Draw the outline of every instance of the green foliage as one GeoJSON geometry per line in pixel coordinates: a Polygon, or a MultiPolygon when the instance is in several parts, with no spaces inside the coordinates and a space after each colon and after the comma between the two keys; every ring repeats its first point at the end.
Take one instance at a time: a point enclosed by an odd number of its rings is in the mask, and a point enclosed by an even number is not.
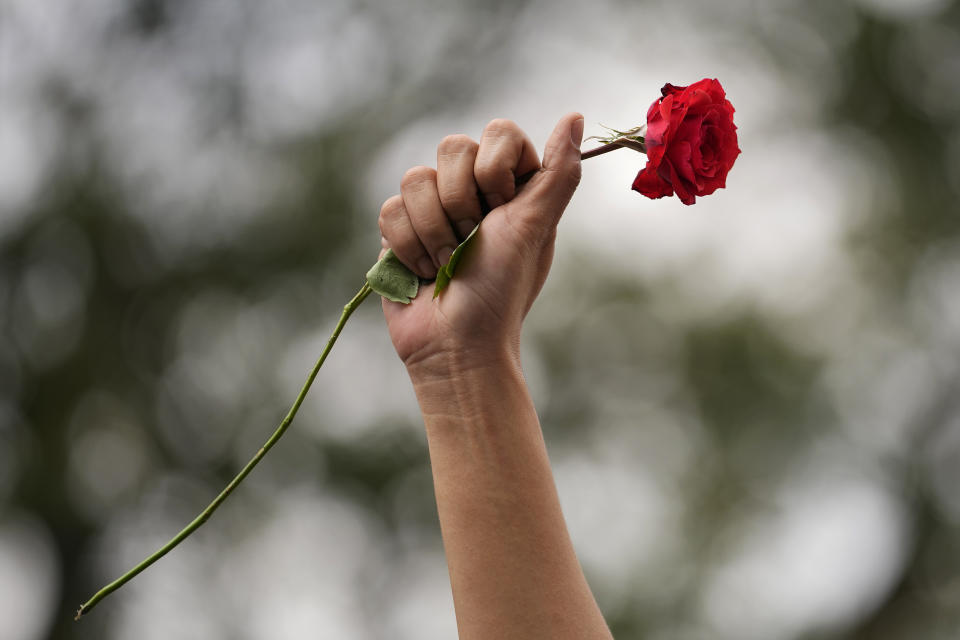
{"type": "MultiPolygon", "coordinates": [[[[419,278],[400,261],[390,248],[384,255],[366,274],[367,282],[374,292],[392,301],[408,305],[417,295],[419,288],[419,278]]],[[[477,233],[479,225],[455,248],[447,264],[441,266],[437,274],[433,297],[437,298],[447,286],[454,276],[456,268],[465,250],[477,233]]]]}
{"type": "Polygon", "coordinates": [[[392,301],[408,305],[416,296],[419,288],[419,278],[400,261],[391,249],[388,249],[381,259],[369,269],[366,275],[367,283],[374,292],[392,301]]]}
{"type": "Polygon", "coordinates": [[[454,276],[456,267],[463,253],[475,236],[479,228],[478,224],[465,239],[456,248],[453,252],[447,264],[442,266],[438,272],[433,297],[438,297],[442,291],[449,283],[454,276]]]}
{"type": "Polygon", "coordinates": [[[600,124],[609,134],[605,136],[590,136],[585,140],[597,140],[606,144],[616,144],[633,149],[642,153],[646,152],[644,132],[645,134],[646,125],[641,125],[625,131],[620,130],[600,124]]]}

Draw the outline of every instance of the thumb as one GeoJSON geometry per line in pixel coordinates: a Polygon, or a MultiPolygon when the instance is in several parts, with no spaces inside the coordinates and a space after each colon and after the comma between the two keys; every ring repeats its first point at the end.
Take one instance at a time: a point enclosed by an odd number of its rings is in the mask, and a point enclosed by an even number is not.
{"type": "Polygon", "coordinates": [[[574,112],[566,115],[560,119],[546,143],[542,168],[530,181],[515,200],[516,204],[521,205],[522,215],[537,226],[551,228],[557,224],[562,213],[580,182],[581,172],[580,146],[584,129],[584,119],[582,115],[574,112]]]}

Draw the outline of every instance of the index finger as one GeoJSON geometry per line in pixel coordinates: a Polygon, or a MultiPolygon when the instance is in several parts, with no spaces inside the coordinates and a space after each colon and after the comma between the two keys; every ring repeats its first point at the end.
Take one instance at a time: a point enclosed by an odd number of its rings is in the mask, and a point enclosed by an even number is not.
{"type": "Polygon", "coordinates": [[[510,120],[496,119],[487,124],[481,137],[474,167],[474,174],[479,188],[491,209],[495,208],[512,199],[516,193],[515,178],[540,168],[540,162],[533,144],[517,124],[510,120]]]}

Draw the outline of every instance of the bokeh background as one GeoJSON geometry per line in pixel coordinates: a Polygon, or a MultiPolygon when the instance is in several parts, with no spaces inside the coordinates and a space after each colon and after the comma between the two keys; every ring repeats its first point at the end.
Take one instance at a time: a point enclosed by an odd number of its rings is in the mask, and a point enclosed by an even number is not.
{"type": "Polygon", "coordinates": [[[628,189],[644,158],[625,150],[586,162],[582,185],[561,223],[555,269],[526,325],[524,357],[576,548],[615,637],[655,640],[955,639],[960,636],[960,123],[960,3],[943,0],[595,0],[488,0],[68,1],[0,0],[0,639],[437,639],[457,636],[421,423],[411,389],[390,345],[377,304],[369,301],[351,320],[290,432],[200,533],[75,624],[71,616],[81,602],[176,532],[211,499],[276,426],[378,249],[377,212],[408,166],[434,163],[435,144],[447,133],[478,134],[493,117],[514,118],[541,147],[557,118],[573,109],[586,114],[588,135],[639,124],[662,84],[720,77],[736,109],[743,151],[724,190],[687,208],[675,200],[649,201],[628,189]]]}

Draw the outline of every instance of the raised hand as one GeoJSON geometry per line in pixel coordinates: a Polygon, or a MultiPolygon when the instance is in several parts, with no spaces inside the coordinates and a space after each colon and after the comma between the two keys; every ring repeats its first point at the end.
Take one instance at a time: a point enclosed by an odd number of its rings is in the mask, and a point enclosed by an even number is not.
{"type": "Polygon", "coordinates": [[[485,128],[478,143],[464,135],[447,136],[437,148],[437,168],[413,167],[402,178],[400,193],[384,201],[379,220],[384,247],[390,247],[403,263],[423,278],[432,279],[456,246],[482,218],[481,196],[491,208],[471,246],[457,267],[457,279],[438,299],[432,299],[428,287],[408,306],[384,300],[384,312],[395,348],[412,374],[448,373],[450,367],[467,367],[497,358],[516,357],[521,324],[544,282],[551,264],[557,224],[580,179],[580,143],[583,131],[583,117],[573,112],[560,119],[546,145],[542,165],[530,140],[514,122],[494,119],[485,128]],[[533,172],[532,179],[517,188],[516,179],[533,172]]]}

